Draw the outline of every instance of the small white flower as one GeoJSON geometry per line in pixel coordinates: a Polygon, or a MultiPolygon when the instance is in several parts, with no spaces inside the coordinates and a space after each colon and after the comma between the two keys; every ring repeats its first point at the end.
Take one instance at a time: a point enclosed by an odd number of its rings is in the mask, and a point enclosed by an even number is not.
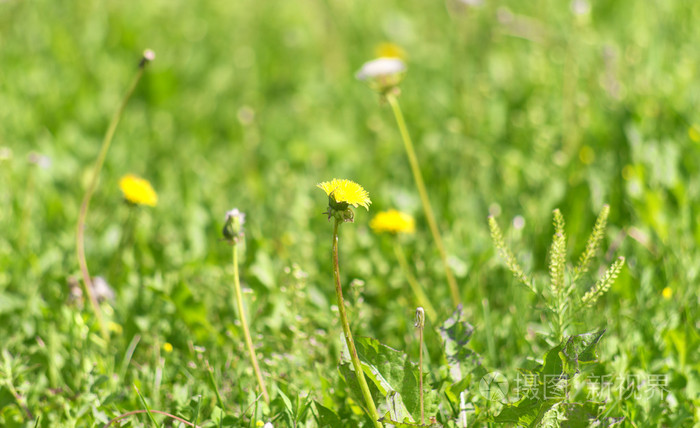
{"type": "Polygon", "coordinates": [[[407,69],[405,64],[401,59],[395,58],[383,57],[365,63],[356,74],[356,78],[363,81],[365,80],[386,77],[398,74],[403,72],[407,69]]]}
{"type": "Polygon", "coordinates": [[[273,424],[269,422],[268,422],[262,427],[265,428],[274,428],[273,424]]]}

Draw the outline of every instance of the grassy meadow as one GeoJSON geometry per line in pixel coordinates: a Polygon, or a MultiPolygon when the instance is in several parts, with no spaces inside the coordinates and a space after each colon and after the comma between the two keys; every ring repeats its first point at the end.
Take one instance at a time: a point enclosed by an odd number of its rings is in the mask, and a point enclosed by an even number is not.
{"type": "Polygon", "coordinates": [[[691,1],[424,1],[258,0],[185,2],[179,0],[136,2],[5,0],[0,5],[0,427],[199,426],[203,427],[560,426],[691,427],[700,425],[700,32],[700,9],[691,1]],[[343,331],[334,279],[334,217],[348,208],[316,185],[336,178],[353,180],[367,190],[372,205],[354,207],[354,222],[339,225],[339,275],[349,322],[370,395],[381,421],[374,420],[343,331]],[[76,252],[79,211],[91,184],[103,139],[148,47],[155,52],[124,111],[100,171],[86,217],[84,249],[94,292],[100,294],[100,320],[90,302],[76,252]],[[390,103],[400,104],[459,296],[456,302],[390,103]],[[400,56],[407,68],[397,91],[382,96],[354,76],[366,61],[388,54],[400,56]],[[413,233],[379,233],[369,224],[378,213],[397,208],[416,219],[413,233]],[[127,203],[119,182],[128,173],[147,179],[157,195],[155,206],[127,203]],[[247,322],[266,392],[262,390],[251,360],[242,315],[247,322]],[[221,229],[238,226],[232,207],[246,214],[243,226],[225,240],[221,229]],[[426,307],[422,347],[414,317],[418,305],[426,307]],[[237,300],[232,249],[237,258],[243,299],[237,300]],[[606,228],[596,219],[608,211],[606,228]]]}

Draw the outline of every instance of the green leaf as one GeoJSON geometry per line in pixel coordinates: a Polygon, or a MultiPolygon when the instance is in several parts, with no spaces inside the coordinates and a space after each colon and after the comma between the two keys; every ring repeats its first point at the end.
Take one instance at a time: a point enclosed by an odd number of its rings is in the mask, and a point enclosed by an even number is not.
{"type": "MultiPolygon", "coordinates": [[[[605,331],[601,331],[572,336],[565,341],[549,349],[545,354],[543,364],[538,366],[533,370],[521,369],[522,373],[535,376],[536,384],[526,397],[515,404],[506,406],[493,421],[503,423],[514,423],[531,426],[536,426],[553,406],[564,400],[564,394],[553,396],[553,390],[558,382],[569,379],[578,373],[579,363],[588,364],[597,360],[595,349],[605,331]]],[[[582,417],[584,411],[591,413],[593,408],[581,405],[582,407],[571,407],[571,411],[582,417]]]]}
{"type": "Polygon", "coordinates": [[[485,374],[479,355],[467,347],[473,333],[474,329],[466,320],[466,316],[462,310],[462,305],[459,305],[451,316],[439,328],[439,332],[442,339],[446,357],[450,370],[449,369],[450,376],[455,383],[465,378],[475,371],[484,372],[480,374],[485,374]]]}
{"type": "MultiPolygon", "coordinates": [[[[409,415],[413,421],[420,419],[419,373],[418,366],[410,361],[406,354],[385,345],[374,339],[365,337],[358,337],[355,342],[357,352],[374,398],[376,403],[386,400],[388,407],[394,407],[396,412],[403,415],[409,415]],[[373,387],[381,397],[378,401],[374,394],[373,387]]],[[[424,392],[425,414],[430,415],[434,414],[437,400],[437,393],[428,388],[427,374],[424,372],[424,392]]],[[[340,372],[344,372],[346,379],[354,377],[354,373],[347,373],[351,368],[349,354],[345,346],[341,355],[343,364],[340,372]]]]}
{"type": "Polygon", "coordinates": [[[502,423],[515,423],[523,425],[534,426],[539,422],[550,408],[560,400],[554,399],[543,400],[536,397],[528,397],[513,405],[505,406],[498,416],[492,420],[495,422],[502,423]]]}
{"type": "Polygon", "coordinates": [[[314,404],[319,418],[318,422],[320,428],[328,426],[335,427],[342,426],[342,423],[338,415],[332,410],[324,406],[317,401],[314,400],[314,404]]]}
{"type": "Polygon", "coordinates": [[[561,353],[561,359],[563,363],[563,369],[568,375],[573,375],[579,371],[579,364],[589,364],[597,362],[596,347],[606,330],[604,329],[594,333],[593,332],[569,337],[561,353]]]}
{"type": "Polygon", "coordinates": [[[609,427],[620,424],[624,419],[624,417],[612,418],[614,417],[600,418],[601,408],[605,403],[589,401],[584,403],[572,403],[565,406],[565,410],[566,420],[561,423],[561,428],[586,428],[593,425],[603,427],[609,427]]]}
{"type": "Polygon", "coordinates": [[[388,411],[383,417],[378,420],[383,423],[401,428],[409,427],[415,427],[438,428],[443,426],[437,422],[430,424],[424,424],[409,422],[401,422],[393,419],[388,411]]]}

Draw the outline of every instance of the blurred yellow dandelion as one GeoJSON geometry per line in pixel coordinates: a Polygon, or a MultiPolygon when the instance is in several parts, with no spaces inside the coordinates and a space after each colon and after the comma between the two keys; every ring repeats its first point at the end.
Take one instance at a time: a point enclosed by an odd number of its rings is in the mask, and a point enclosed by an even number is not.
{"type": "Polygon", "coordinates": [[[380,57],[393,58],[405,59],[406,57],[405,51],[399,46],[393,43],[389,42],[385,42],[378,44],[375,48],[375,56],[379,58],[380,57]]]}
{"type": "Polygon", "coordinates": [[[163,350],[167,353],[171,353],[173,350],[173,346],[171,343],[167,342],[166,341],[163,345],[163,350]]]}
{"type": "Polygon", "coordinates": [[[393,210],[383,211],[377,214],[370,222],[370,227],[377,233],[385,232],[394,233],[414,233],[415,229],[415,223],[414,219],[411,215],[392,209],[393,210]]]}
{"type": "Polygon", "coordinates": [[[363,206],[367,211],[371,202],[368,192],[360,185],[350,180],[344,179],[335,179],[335,178],[329,182],[324,182],[317,184],[317,187],[325,191],[327,195],[337,203],[345,203],[354,207],[363,206]]]}
{"type": "Polygon", "coordinates": [[[133,204],[156,206],[158,198],[156,193],[148,181],[132,174],[127,174],[120,179],[119,186],[126,200],[133,204]]]}
{"type": "Polygon", "coordinates": [[[581,162],[587,165],[592,163],[595,159],[595,153],[593,149],[589,146],[585,145],[580,149],[579,154],[579,158],[581,162]]]}
{"type": "Polygon", "coordinates": [[[256,427],[259,428],[260,428],[264,427],[265,423],[263,421],[259,420],[256,423],[256,427]]]}
{"type": "Polygon", "coordinates": [[[700,125],[693,125],[688,129],[688,133],[689,137],[693,142],[700,143],[700,125]]]}
{"type": "Polygon", "coordinates": [[[662,291],[662,295],[664,299],[668,299],[667,300],[671,298],[673,294],[673,290],[669,287],[665,287],[662,291]]]}

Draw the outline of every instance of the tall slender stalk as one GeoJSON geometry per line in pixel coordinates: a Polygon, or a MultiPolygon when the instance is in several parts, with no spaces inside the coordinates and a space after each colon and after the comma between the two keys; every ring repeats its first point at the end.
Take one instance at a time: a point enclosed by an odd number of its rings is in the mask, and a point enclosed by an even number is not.
{"type": "Polygon", "coordinates": [[[354,343],[351,332],[345,308],[340,277],[338,255],[338,228],[341,221],[335,218],[333,233],[333,240],[332,244],[334,276],[338,307],[345,339],[348,348],[355,373],[364,399],[368,409],[369,415],[373,422],[376,428],[381,428],[382,424],[379,421],[379,416],[371,395],[354,343]]]}
{"type": "Polygon", "coordinates": [[[404,145],[405,149],[420,197],[425,215],[434,240],[439,252],[445,271],[453,302],[456,307],[461,301],[458,285],[448,263],[447,255],[430,203],[420,168],[406,124],[397,97],[392,93],[387,93],[386,98],[392,108],[404,145]]]}
{"type": "Polygon", "coordinates": [[[253,345],[245,315],[239,277],[238,262],[238,246],[236,242],[232,246],[232,252],[234,275],[234,286],[236,297],[238,311],[250,359],[254,369],[258,384],[262,392],[265,402],[269,404],[270,400],[268,392],[258,364],[256,353],[253,345]]]}
{"type": "Polygon", "coordinates": [[[411,272],[404,252],[396,237],[394,240],[394,251],[400,266],[408,282],[418,301],[419,305],[423,306],[432,322],[437,322],[437,314],[429,299],[418,282],[411,272]]]}
{"type": "Polygon", "coordinates": [[[91,198],[96,188],[100,172],[103,166],[107,153],[112,141],[118,124],[123,114],[125,108],[144,72],[145,67],[154,57],[153,51],[146,50],[138,66],[138,70],[118,108],[111,120],[104,137],[100,151],[94,167],[92,175],[85,194],[81,204],[77,226],[76,239],[76,246],[77,256],[86,293],[88,297],[103,337],[108,340],[108,332],[103,319],[102,313],[96,298],[93,292],[93,287],[88,268],[85,254],[84,243],[85,224],[91,198]]]}

